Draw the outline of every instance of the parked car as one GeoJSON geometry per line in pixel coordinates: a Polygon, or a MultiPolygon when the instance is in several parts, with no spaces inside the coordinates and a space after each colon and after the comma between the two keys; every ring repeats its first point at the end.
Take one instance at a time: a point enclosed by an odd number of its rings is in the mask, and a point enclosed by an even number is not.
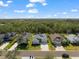
{"type": "Polygon", "coordinates": [[[65,59],[69,58],[69,54],[65,53],[63,55],[62,53],[62,58],[67,58],[65,59]]]}

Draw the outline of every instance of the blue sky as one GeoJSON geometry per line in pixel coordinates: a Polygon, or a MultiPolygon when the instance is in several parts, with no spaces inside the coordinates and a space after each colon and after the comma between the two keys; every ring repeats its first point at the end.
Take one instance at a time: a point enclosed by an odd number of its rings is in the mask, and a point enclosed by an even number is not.
{"type": "Polygon", "coordinates": [[[79,18],[79,0],[0,0],[0,18],[79,18]]]}

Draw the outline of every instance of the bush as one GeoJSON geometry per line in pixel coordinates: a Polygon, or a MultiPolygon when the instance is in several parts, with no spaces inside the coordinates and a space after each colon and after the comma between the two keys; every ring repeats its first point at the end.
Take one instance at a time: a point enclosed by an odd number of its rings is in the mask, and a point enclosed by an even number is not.
{"type": "Polygon", "coordinates": [[[69,40],[63,39],[61,43],[62,43],[62,46],[66,47],[67,45],[68,47],[70,43],[69,40]]]}

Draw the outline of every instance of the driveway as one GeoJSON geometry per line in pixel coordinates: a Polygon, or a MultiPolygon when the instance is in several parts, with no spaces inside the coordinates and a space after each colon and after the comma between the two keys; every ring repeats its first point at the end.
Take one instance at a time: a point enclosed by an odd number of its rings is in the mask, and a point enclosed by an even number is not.
{"type": "Polygon", "coordinates": [[[4,49],[9,43],[10,42],[7,42],[5,43],[0,46],[0,50],[4,49]]]}
{"type": "Polygon", "coordinates": [[[16,43],[9,49],[7,50],[10,51],[16,50],[15,49],[18,45],[18,43],[16,43]]]}
{"type": "MultiPolygon", "coordinates": [[[[62,47],[64,46],[58,46],[54,49],[57,51],[64,51],[66,50],[62,47]]],[[[62,57],[56,57],[56,59],[62,59],[62,57]]]]}
{"type": "Polygon", "coordinates": [[[58,46],[54,49],[57,51],[64,51],[66,50],[62,47],[64,46],[58,46]]]}
{"type": "Polygon", "coordinates": [[[49,51],[49,49],[48,44],[41,44],[41,51],[49,51]]]}

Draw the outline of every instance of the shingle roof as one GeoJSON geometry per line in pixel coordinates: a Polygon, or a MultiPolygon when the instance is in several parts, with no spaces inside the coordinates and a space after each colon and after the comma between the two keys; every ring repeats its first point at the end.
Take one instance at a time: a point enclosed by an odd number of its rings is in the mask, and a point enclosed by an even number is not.
{"type": "Polygon", "coordinates": [[[59,38],[63,39],[63,37],[59,34],[51,34],[49,35],[51,39],[52,40],[53,40],[57,38],[59,38]]]}

